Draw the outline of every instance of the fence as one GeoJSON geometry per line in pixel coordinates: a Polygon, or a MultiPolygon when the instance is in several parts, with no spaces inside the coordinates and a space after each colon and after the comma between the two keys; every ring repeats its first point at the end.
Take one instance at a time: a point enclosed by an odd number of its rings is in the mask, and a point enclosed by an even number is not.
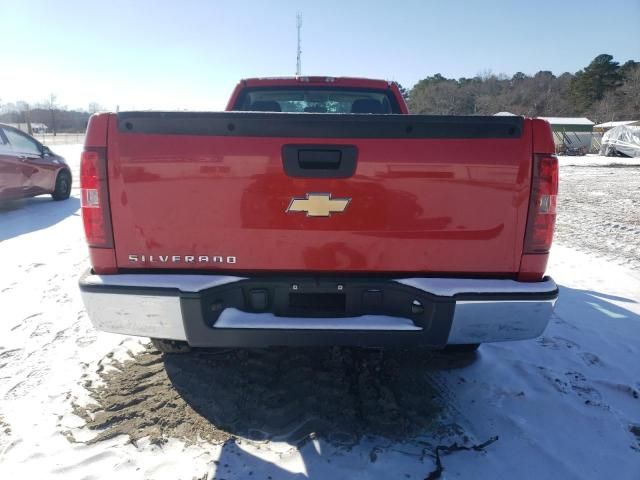
{"type": "Polygon", "coordinates": [[[57,133],[55,136],[51,133],[34,133],[33,136],[45,145],[77,144],[81,144],[84,143],[85,133],[83,132],[81,133],[57,133]]]}
{"type": "Polygon", "coordinates": [[[602,138],[603,134],[600,132],[577,132],[553,131],[556,150],[557,154],[564,154],[571,151],[573,155],[582,155],[588,153],[598,154],[602,143],[602,138]]]}

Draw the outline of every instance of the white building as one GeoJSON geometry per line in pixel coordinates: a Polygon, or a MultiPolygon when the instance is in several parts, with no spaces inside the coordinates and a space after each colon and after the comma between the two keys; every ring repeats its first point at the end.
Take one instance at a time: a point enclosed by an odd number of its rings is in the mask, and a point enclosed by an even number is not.
{"type": "MultiPolygon", "coordinates": [[[[31,123],[32,134],[40,134],[47,133],[48,129],[47,125],[43,123],[31,123]]],[[[28,128],[28,123],[11,123],[6,125],[8,125],[21,130],[26,133],[29,133],[28,128]]]]}

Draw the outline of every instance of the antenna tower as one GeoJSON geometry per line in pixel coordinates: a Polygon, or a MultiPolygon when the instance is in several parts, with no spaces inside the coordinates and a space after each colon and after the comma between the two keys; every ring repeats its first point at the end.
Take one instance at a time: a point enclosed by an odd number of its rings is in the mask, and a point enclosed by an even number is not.
{"type": "Polygon", "coordinates": [[[301,37],[302,17],[301,13],[297,13],[296,19],[297,21],[297,55],[296,72],[296,76],[301,76],[301,37]]]}

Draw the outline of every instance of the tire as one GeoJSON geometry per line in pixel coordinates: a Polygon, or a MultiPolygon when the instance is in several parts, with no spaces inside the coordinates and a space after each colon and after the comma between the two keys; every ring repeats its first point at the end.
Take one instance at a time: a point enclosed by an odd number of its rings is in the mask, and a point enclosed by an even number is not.
{"type": "Polygon", "coordinates": [[[457,344],[455,345],[447,345],[442,351],[443,354],[452,355],[460,355],[473,353],[478,350],[480,344],[457,344]]]}
{"type": "Polygon", "coordinates": [[[51,195],[54,201],[58,201],[65,200],[70,197],[72,183],[71,176],[68,171],[62,170],[58,174],[56,181],[54,190],[51,195]]]}
{"type": "Polygon", "coordinates": [[[170,354],[187,353],[191,351],[191,347],[186,343],[187,342],[174,340],[156,339],[152,338],[151,341],[153,346],[160,352],[164,354],[170,354]]]}

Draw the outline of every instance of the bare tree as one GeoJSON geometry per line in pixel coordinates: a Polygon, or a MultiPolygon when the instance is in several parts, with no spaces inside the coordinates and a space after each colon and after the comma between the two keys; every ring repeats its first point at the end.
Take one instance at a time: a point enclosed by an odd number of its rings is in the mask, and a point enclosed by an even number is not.
{"type": "Polygon", "coordinates": [[[57,101],[57,97],[54,93],[50,93],[49,97],[44,102],[45,107],[49,110],[50,114],[52,131],[55,137],[57,133],[56,122],[56,116],[58,108],[57,101]]]}
{"type": "Polygon", "coordinates": [[[88,112],[91,114],[98,113],[96,112],[104,111],[104,109],[99,103],[95,102],[90,102],[88,105],[88,112]]]}
{"type": "Polygon", "coordinates": [[[640,117],[640,65],[637,65],[633,70],[628,73],[619,92],[621,96],[623,108],[620,114],[627,119],[632,120],[640,117]]]}
{"type": "Polygon", "coordinates": [[[16,102],[17,111],[20,116],[20,122],[26,124],[27,128],[27,132],[31,135],[33,134],[32,127],[31,123],[30,106],[27,102],[23,101],[16,102]]]}
{"type": "Polygon", "coordinates": [[[609,91],[604,94],[602,99],[595,103],[591,109],[591,111],[594,117],[593,119],[598,123],[617,120],[616,115],[619,111],[619,105],[618,96],[613,91],[609,91]]]}

